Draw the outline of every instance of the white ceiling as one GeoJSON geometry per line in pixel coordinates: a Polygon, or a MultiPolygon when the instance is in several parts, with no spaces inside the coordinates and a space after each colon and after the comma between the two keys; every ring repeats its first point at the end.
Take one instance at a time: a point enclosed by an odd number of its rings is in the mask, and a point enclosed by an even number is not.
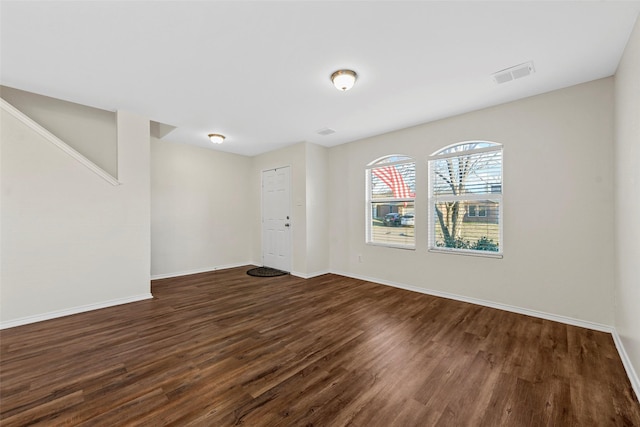
{"type": "Polygon", "coordinates": [[[64,2],[1,1],[1,55],[0,80],[3,85],[104,109],[133,111],[157,121],[178,127],[163,139],[246,155],[254,155],[303,141],[330,146],[613,75],[640,9],[640,1],[452,2],[396,1],[262,1],[64,2]],[[532,76],[500,85],[493,83],[491,73],[532,60],[537,71],[532,76]],[[344,94],[333,88],[328,77],[339,68],[351,68],[360,75],[355,87],[344,94]],[[224,144],[213,147],[205,136],[213,131],[228,136],[224,144]],[[323,137],[315,132],[328,126],[337,132],[323,137]]]}

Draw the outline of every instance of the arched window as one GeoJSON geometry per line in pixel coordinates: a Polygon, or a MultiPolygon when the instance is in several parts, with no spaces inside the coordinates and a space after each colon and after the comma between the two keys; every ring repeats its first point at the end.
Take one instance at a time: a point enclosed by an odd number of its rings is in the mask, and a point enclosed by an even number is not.
{"type": "Polygon", "coordinates": [[[415,248],[414,218],[415,212],[415,161],[409,157],[402,155],[390,155],[379,159],[369,164],[366,169],[366,180],[367,184],[366,195],[367,224],[366,229],[366,243],[405,248],[415,248]]]}
{"type": "Polygon", "coordinates": [[[429,157],[429,173],[431,182],[429,194],[429,250],[444,251],[481,255],[502,255],[502,221],[503,149],[501,144],[483,141],[472,141],[450,145],[436,152],[429,157]]]}

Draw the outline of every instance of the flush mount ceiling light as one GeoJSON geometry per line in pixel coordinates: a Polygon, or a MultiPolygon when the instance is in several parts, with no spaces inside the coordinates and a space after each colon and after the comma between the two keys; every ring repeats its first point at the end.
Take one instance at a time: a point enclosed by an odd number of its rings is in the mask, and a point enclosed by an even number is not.
{"type": "Polygon", "coordinates": [[[226,137],[224,135],[212,133],[213,134],[209,134],[208,136],[211,142],[216,144],[220,144],[224,141],[226,137]]]}
{"type": "Polygon", "coordinates": [[[331,80],[336,88],[341,91],[346,91],[350,89],[354,86],[357,76],[356,72],[349,70],[344,69],[336,71],[331,75],[331,80]]]}

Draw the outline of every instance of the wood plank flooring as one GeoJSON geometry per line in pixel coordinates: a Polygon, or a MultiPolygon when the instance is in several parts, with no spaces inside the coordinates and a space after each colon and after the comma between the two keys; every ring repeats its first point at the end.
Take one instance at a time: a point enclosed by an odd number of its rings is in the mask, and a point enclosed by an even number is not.
{"type": "Polygon", "coordinates": [[[330,274],[307,280],[292,277],[258,278],[245,275],[246,267],[156,281],[152,285],[154,299],[0,331],[0,426],[95,426],[469,426],[640,426],[640,409],[610,335],[535,318],[411,292],[330,274]]]}

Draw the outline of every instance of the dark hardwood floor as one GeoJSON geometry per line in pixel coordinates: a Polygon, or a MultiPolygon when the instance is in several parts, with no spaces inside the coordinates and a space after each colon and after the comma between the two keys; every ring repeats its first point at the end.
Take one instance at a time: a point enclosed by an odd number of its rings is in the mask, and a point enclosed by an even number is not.
{"type": "Polygon", "coordinates": [[[640,426],[640,409],[610,335],[563,324],[332,275],[305,280],[292,277],[258,278],[245,275],[246,267],[153,282],[154,299],[0,331],[0,425],[5,426],[44,425],[253,426],[640,426]]]}

